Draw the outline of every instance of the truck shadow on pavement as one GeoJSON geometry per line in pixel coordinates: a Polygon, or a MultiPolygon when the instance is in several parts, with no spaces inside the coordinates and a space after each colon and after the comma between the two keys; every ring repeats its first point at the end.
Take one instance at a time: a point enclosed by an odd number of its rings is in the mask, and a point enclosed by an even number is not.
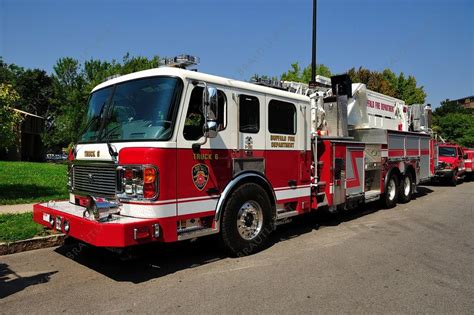
{"type": "Polygon", "coordinates": [[[57,273],[57,271],[42,273],[30,276],[23,276],[19,275],[10,269],[8,265],[4,263],[0,263],[0,300],[6,297],[21,291],[30,286],[39,284],[49,282],[51,275],[57,273]]]}
{"type": "MultiPolygon", "coordinates": [[[[133,252],[128,255],[120,255],[105,249],[97,248],[78,243],[67,244],[57,248],[56,252],[115,281],[124,282],[140,283],[172,274],[184,270],[198,267],[224,259],[240,259],[230,257],[222,247],[217,236],[209,236],[192,241],[188,241],[166,244],[153,244],[136,247],[133,252]]],[[[345,222],[356,219],[381,210],[377,203],[372,203],[353,210],[335,214],[320,211],[295,218],[293,222],[280,226],[270,235],[267,249],[277,244],[314,231],[320,228],[333,227],[345,222]]],[[[431,188],[419,187],[417,197],[432,193],[431,188]]]]}

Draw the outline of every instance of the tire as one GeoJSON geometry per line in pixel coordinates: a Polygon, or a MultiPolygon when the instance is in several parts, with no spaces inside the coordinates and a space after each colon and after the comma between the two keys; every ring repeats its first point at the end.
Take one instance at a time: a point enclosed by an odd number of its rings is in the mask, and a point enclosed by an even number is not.
{"type": "Polygon", "coordinates": [[[413,180],[412,176],[410,172],[407,172],[403,177],[399,187],[399,197],[398,199],[400,203],[407,203],[412,199],[413,189],[413,180]]]}
{"type": "Polygon", "coordinates": [[[457,176],[457,170],[454,170],[452,176],[448,181],[449,185],[454,187],[457,186],[458,181],[457,176]]]}
{"type": "Polygon", "coordinates": [[[222,217],[221,228],[221,237],[224,245],[231,255],[236,256],[246,256],[257,252],[264,248],[269,235],[272,230],[271,226],[272,210],[269,198],[265,190],[259,185],[252,183],[246,183],[236,189],[226,203],[222,217]]]}
{"type": "Polygon", "coordinates": [[[383,195],[382,196],[382,206],[387,209],[395,207],[397,203],[399,188],[399,183],[398,178],[395,174],[391,174],[386,183],[385,187],[385,191],[383,195]]]}

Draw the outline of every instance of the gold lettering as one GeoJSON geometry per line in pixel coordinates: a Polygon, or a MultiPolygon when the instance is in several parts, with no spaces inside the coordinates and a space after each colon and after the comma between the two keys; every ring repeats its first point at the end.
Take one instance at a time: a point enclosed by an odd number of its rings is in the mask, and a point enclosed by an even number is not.
{"type": "Polygon", "coordinates": [[[276,135],[271,135],[271,141],[287,141],[287,140],[286,136],[276,135]]]}
{"type": "Polygon", "coordinates": [[[194,160],[213,160],[213,159],[217,160],[219,158],[218,155],[219,154],[203,153],[193,153],[193,156],[194,160]]]}
{"type": "Polygon", "coordinates": [[[294,143],[282,142],[271,142],[271,147],[278,148],[292,148],[294,147],[294,143]]]}
{"type": "Polygon", "coordinates": [[[95,157],[95,151],[85,151],[84,153],[85,157],[95,157]]]}

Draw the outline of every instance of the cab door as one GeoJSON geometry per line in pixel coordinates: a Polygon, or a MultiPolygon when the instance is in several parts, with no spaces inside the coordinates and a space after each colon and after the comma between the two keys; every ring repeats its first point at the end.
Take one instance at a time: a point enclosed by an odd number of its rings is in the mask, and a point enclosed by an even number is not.
{"type": "Polygon", "coordinates": [[[240,172],[251,171],[265,175],[265,146],[266,124],[263,118],[265,114],[265,98],[264,94],[244,92],[237,92],[235,99],[237,103],[237,130],[237,150],[233,150],[233,157],[232,173],[233,177],[238,176],[240,172]]]}
{"type": "Polygon", "coordinates": [[[309,147],[309,106],[291,99],[286,99],[274,96],[266,95],[267,126],[265,159],[266,163],[266,174],[274,188],[277,201],[277,206],[285,208],[286,211],[293,210],[299,211],[309,209],[310,189],[310,173],[311,157],[309,147]]]}
{"type": "Polygon", "coordinates": [[[218,198],[231,177],[231,160],[230,156],[233,146],[235,149],[235,140],[232,144],[231,130],[235,127],[235,121],[227,118],[237,113],[228,111],[236,106],[228,106],[232,99],[232,94],[226,87],[216,85],[211,82],[206,84],[214,86],[218,89],[218,99],[219,109],[217,114],[219,127],[217,136],[206,140],[203,134],[204,119],[201,108],[204,85],[194,85],[190,83],[188,86],[180,119],[180,125],[177,136],[177,197],[178,201],[177,210],[178,216],[186,216],[197,214],[201,215],[206,212],[211,215],[215,210],[218,198]],[[192,144],[201,144],[200,149],[193,151],[192,144]]]}

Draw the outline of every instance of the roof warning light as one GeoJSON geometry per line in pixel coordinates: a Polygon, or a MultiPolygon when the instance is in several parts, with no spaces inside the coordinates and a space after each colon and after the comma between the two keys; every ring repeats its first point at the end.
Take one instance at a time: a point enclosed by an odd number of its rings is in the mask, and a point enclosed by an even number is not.
{"type": "Polygon", "coordinates": [[[198,65],[200,61],[199,57],[183,54],[178,56],[170,58],[166,58],[161,62],[162,66],[175,67],[179,68],[186,69],[189,67],[198,65]]]}

